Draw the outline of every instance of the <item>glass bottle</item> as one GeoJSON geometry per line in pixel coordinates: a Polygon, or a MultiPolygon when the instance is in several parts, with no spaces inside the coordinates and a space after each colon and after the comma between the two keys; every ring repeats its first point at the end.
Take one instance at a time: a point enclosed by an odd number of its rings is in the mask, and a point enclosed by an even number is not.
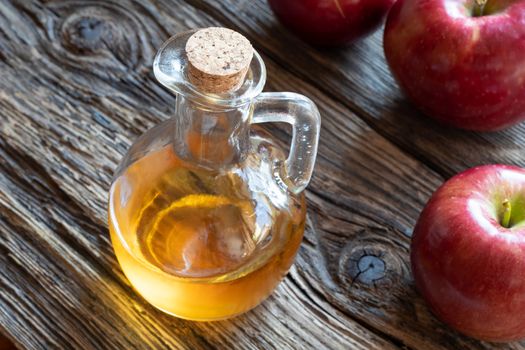
{"type": "Polygon", "coordinates": [[[204,92],[189,79],[189,64],[185,46],[196,30],[177,35],[168,40],[159,51],[154,62],[154,72],[158,81],[176,94],[176,113],[172,118],[150,129],[133,144],[116,171],[110,192],[109,207],[109,226],[115,253],[125,274],[138,293],[154,306],[170,314],[186,319],[207,321],[228,318],[244,312],[256,306],[270,294],[290,268],[303,236],[306,210],[304,190],[310,180],[316,156],[320,124],[320,115],[314,103],[304,96],[293,93],[261,93],[266,79],[265,65],[256,51],[237,90],[221,93],[204,92]],[[293,125],[293,136],[288,157],[271,139],[250,129],[251,124],[283,122],[293,125]]]}

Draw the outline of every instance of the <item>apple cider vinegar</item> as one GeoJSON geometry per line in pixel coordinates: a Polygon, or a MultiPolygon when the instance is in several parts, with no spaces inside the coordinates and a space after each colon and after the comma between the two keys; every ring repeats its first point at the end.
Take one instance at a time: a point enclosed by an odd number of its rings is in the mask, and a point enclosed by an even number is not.
{"type": "Polygon", "coordinates": [[[135,141],[116,170],[109,194],[109,227],[114,250],[123,271],[136,291],[159,310],[186,319],[204,321],[228,318],[252,309],[269,296],[288,271],[302,239],[305,224],[306,206],[304,190],[310,181],[316,156],[321,118],[315,104],[304,96],[292,93],[262,93],[266,75],[264,63],[245,37],[227,28],[206,28],[179,34],[169,39],[158,52],[153,65],[155,76],[164,86],[177,94],[174,117],[150,129],[135,141]],[[288,158],[269,136],[253,130],[252,123],[281,122],[291,124],[293,131],[288,158]]]}
{"type": "MultiPolygon", "coordinates": [[[[112,241],[119,263],[130,281],[150,303],[163,310],[179,317],[197,320],[210,320],[232,316],[254,307],[270,293],[288,270],[302,238],[304,227],[304,197],[281,203],[275,203],[264,195],[260,194],[254,197],[243,181],[243,177],[252,176],[251,172],[271,168],[262,160],[248,159],[243,168],[237,167],[224,173],[186,167],[168,146],[141,159],[132,165],[113,184],[110,196],[110,228],[112,241]]],[[[278,190],[274,184],[258,183],[269,191],[278,190]]]]}

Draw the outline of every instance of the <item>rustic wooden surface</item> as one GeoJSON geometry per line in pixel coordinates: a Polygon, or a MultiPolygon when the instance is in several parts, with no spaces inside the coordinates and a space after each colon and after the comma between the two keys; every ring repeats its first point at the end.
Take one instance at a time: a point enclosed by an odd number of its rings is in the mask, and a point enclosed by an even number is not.
{"type": "MultiPolygon", "coordinates": [[[[525,349],[525,343],[488,344],[459,335],[434,318],[415,291],[408,262],[410,235],[418,214],[434,189],[445,179],[472,165],[500,162],[525,166],[525,125],[489,135],[447,129],[424,118],[403,98],[384,64],[380,32],[355,45],[336,50],[317,50],[299,41],[276,22],[264,1],[236,0],[145,1],[1,1],[0,8],[0,333],[4,333],[21,349],[202,349],[210,348],[347,349],[525,349]],[[293,268],[274,294],[258,308],[233,320],[209,323],[195,323],[172,318],[154,309],[132,291],[113,254],[107,229],[106,204],[112,172],[133,140],[148,128],[173,114],[174,97],[155,82],[151,67],[153,56],[163,41],[179,31],[213,25],[226,26],[244,33],[266,60],[269,76],[266,91],[295,91],[311,97],[318,105],[324,118],[316,172],[307,193],[309,208],[307,233],[293,268]]],[[[283,142],[289,139],[288,129],[270,129],[283,142]]]]}

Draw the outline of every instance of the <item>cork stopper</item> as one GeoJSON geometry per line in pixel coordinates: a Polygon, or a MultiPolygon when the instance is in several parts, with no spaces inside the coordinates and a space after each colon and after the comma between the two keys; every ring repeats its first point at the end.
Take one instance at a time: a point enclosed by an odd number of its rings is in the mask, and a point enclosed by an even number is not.
{"type": "Polygon", "coordinates": [[[217,27],[210,27],[198,31],[191,36],[187,41],[185,49],[189,64],[188,69],[188,75],[191,83],[203,92],[219,94],[233,91],[239,88],[243,82],[253,56],[253,49],[250,43],[244,36],[230,29],[217,27]]]}

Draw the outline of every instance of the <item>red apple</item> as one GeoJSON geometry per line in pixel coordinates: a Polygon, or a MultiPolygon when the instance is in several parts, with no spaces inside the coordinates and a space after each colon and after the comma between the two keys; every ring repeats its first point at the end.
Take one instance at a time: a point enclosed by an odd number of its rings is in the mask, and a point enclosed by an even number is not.
{"type": "Polygon", "coordinates": [[[425,113],[444,123],[461,128],[482,131],[498,130],[515,124],[525,119],[525,0],[489,0],[484,7],[476,5],[476,0],[398,0],[389,13],[384,34],[384,48],[386,57],[393,74],[408,97],[425,113]]]}
{"type": "Polygon", "coordinates": [[[411,247],[411,264],[416,286],[437,316],[452,327],[465,334],[479,339],[493,341],[509,341],[525,338],[525,169],[502,165],[488,165],[470,169],[450,179],[435,192],[421,214],[414,231],[411,247]]]}
{"type": "Polygon", "coordinates": [[[281,22],[305,41],[313,44],[326,46],[343,44],[351,42],[370,33],[380,25],[383,19],[395,0],[269,0],[270,7],[281,22]]]}

